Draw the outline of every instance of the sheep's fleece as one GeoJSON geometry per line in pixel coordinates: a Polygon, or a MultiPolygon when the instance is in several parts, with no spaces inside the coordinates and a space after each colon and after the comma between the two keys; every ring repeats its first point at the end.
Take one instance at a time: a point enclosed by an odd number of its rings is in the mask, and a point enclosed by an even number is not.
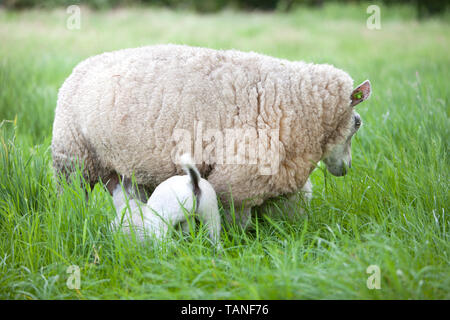
{"type": "Polygon", "coordinates": [[[64,83],[59,92],[53,130],[52,153],[55,172],[69,175],[75,162],[82,161],[84,175],[92,185],[101,179],[104,183],[113,172],[130,177],[134,174],[138,183],[151,190],[167,178],[182,173],[181,167],[173,161],[176,147],[176,130],[183,129],[191,135],[195,161],[201,174],[211,183],[223,203],[230,203],[230,191],[235,205],[242,205],[245,199],[249,207],[263,203],[267,198],[296,192],[305,184],[316,163],[321,160],[328,147],[342,137],[352,118],[350,99],[354,82],[348,74],[330,65],[293,62],[251,52],[247,53],[231,50],[224,51],[178,45],[157,45],[105,53],[89,58],[78,65],[64,83]],[[261,174],[259,165],[250,163],[227,164],[226,157],[224,161],[209,161],[221,153],[213,147],[216,140],[211,138],[194,141],[200,130],[204,133],[211,129],[225,136],[226,129],[239,129],[255,130],[270,129],[278,132],[279,137],[268,139],[265,145],[267,149],[278,142],[279,164],[275,174],[261,174]],[[202,150],[195,149],[194,144],[202,150]]]}

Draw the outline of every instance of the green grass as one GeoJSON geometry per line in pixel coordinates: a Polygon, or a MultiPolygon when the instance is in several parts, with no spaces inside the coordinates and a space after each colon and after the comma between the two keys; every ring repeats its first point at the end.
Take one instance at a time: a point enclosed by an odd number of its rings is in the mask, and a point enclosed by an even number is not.
{"type": "Polygon", "coordinates": [[[67,30],[64,10],[46,11],[0,12],[0,119],[12,120],[1,125],[0,140],[0,299],[141,299],[303,299],[450,299],[449,177],[449,121],[450,27],[446,18],[416,22],[409,7],[382,8],[382,30],[367,30],[365,7],[326,6],[325,10],[301,9],[291,13],[236,13],[228,11],[210,16],[156,9],[124,9],[106,12],[82,11],[81,30],[67,30]],[[365,123],[353,142],[353,166],[347,177],[337,178],[320,169],[313,172],[314,198],[304,214],[292,219],[282,214],[283,208],[278,201],[254,218],[255,230],[244,232],[236,226],[226,226],[222,232],[224,250],[220,256],[210,245],[204,227],[198,226],[188,235],[175,234],[173,244],[142,243],[110,230],[109,224],[115,215],[110,196],[98,185],[93,189],[87,203],[78,180],[68,183],[59,196],[51,165],[51,131],[58,88],[77,63],[91,55],[121,48],[168,42],[227,49],[251,50],[287,59],[332,64],[349,72],[357,83],[370,78],[373,88],[372,98],[357,107],[365,123]],[[369,290],[366,285],[368,265],[379,265],[381,272],[381,290],[369,290]],[[78,265],[81,270],[81,290],[71,290],[66,285],[69,265],[78,265]]]}

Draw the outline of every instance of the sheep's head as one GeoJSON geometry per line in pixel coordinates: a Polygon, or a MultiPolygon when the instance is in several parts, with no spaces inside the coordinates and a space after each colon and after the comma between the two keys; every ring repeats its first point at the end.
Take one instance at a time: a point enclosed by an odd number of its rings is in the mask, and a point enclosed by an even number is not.
{"type": "Polygon", "coordinates": [[[344,118],[344,120],[340,123],[334,136],[327,144],[322,160],[326,165],[329,172],[336,176],[342,176],[346,174],[349,168],[351,168],[351,139],[361,126],[362,122],[360,115],[353,109],[353,107],[370,97],[371,91],[371,86],[368,79],[352,91],[350,105],[351,111],[350,116],[344,118]]]}

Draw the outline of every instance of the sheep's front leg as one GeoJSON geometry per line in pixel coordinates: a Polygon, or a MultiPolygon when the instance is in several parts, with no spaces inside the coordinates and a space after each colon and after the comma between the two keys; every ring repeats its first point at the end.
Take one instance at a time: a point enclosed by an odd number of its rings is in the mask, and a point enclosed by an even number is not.
{"type": "Polygon", "coordinates": [[[310,202],[312,198],[312,184],[309,178],[308,179],[303,187],[297,192],[291,194],[287,196],[287,198],[284,202],[284,206],[287,210],[287,212],[288,216],[292,217],[296,214],[298,213],[302,214],[304,213],[304,209],[303,208],[298,206],[298,195],[300,194],[302,200],[304,204],[309,205],[310,202]]]}
{"type": "Polygon", "coordinates": [[[303,197],[307,204],[309,204],[312,198],[312,184],[310,180],[310,178],[309,177],[307,181],[305,184],[301,189],[300,191],[301,191],[303,197]]]}
{"type": "MultiPolygon", "coordinates": [[[[312,198],[312,184],[309,178],[308,179],[305,184],[300,190],[300,194],[303,200],[304,200],[306,204],[309,204],[312,198]]],[[[288,196],[288,201],[292,202],[296,202],[298,193],[293,193],[288,196]]]]}
{"type": "Polygon", "coordinates": [[[167,236],[169,232],[169,226],[167,221],[165,221],[161,220],[157,222],[153,222],[151,226],[147,226],[147,230],[149,231],[150,235],[155,237],[158,241],[161,241],[165,239],[170,240],[167,236]]]}

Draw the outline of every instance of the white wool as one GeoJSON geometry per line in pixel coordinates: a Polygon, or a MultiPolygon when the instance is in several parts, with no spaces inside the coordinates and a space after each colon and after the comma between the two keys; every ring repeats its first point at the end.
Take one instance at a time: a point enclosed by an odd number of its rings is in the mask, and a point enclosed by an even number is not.
{"type": "MultiPolygon", "coordinates": [[[[343,138],[342,132],[352,115],[350,104],[353,81],[347,73],[332,66],[293,62],[251,52],[247,53],[233,50],[224,51],[175,45],[159,45],[111,52],[92,57],[80,63],[66,80],[59,92],[53,131],[52,151],[54,167],[57,173],[70,173],[70,166],[77,160],[83,162],[85,177],[93,184],[101,178],[104,182],[113,171],[130,178],[134,174],[138,183],[151,189],[181,171],[171,158],[175,143],[172,139],[176,130],[184,129],[193,139],[196,133],[195,125],[200,123],[205,131],[212,128],[224,135],[227,129],[271,129],[279,131],[279,165],[275,174],[261,175],[258,164],[207,163],[209,142],[200,143],[204,159],[195,159],[200,173],[210,182],[224,204],[229,202],[231,193],[236,207],[248,200],[249,206],[258,205],[268,198],[295,192],[304,186],[316,163],[321,160],[327,147],[343,138]]],[[[277,141],[269,141],[268,146],[277,141]]]]}

